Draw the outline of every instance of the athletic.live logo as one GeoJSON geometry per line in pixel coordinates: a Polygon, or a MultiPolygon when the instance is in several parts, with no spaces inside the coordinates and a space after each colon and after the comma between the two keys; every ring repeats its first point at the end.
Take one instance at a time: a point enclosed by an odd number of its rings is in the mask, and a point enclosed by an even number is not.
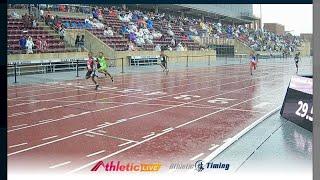
{"type": "Polygon", "coordinates": [[[150,172],[156,172],[160,170],[161,164],[158,163],[154,164],[135,164],[133,163],[121,164],[119,160],[115,163],[114,161],[108,162],[106,165],[103,161],[99,161],[91,170],[92,171],[97,171],[101,167],[106,171],[131,171],[150,172]]]}

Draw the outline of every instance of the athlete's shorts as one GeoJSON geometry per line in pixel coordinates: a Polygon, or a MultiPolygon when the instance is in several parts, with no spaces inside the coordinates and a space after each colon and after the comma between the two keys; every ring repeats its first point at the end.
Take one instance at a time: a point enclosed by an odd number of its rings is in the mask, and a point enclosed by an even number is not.
{"type": "Polygon", "coordinates": [[[165,67],[167,62],[165,61],[161,61],[161,64],[165,67]]]}
{"type": "Polygon", "coordinates": [[[255,70],[256,70],[257,62],[251,61],[250,63],[250,67],[254,69],[255,70]]]}
{"type": "Polygon", "coordinates": [[[86,79],[88,79],[88,78],[96,76],[95,73],[95,71],[89,70],[88,70],[86,74],[86,79]]]}

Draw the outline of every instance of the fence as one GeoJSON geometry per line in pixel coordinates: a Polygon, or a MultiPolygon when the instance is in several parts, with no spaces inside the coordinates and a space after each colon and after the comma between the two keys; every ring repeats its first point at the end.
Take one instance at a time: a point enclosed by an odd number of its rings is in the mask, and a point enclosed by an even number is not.
{"type": "MultiPolygon", "coordinates": [[[[37,81],[36,79],[41,77],[41,82],[48,82],[54,80],[55,82],[58,76],[60,80],[74,79],[77,77],[83,76],[85,73],[80,71],[86,71],[86,60],[79,58],[81,59],[73,59],[54,62],[25,63],[14,62],[7,65],[7,71],[8,77],[12,78],[11,82],[16,83],[20,80],[26,79],[25,82],[30,81],[37,81]]],[[[224,65],[239,64],[246,64],[249,62],[247,54],[236,54],[232,57],[217,57],[214,55],[200,55],[194,56],[190,55],[184,56],[170,56],[168,59],[168,65],[169,69],[179,69],[192,68],[216,66],[224,65]]],[[[126,57],[120,58],[112,58],[108,59],[109,68],[108,70],[113,74],[120,73],[118,74],[129,73],[135,73],[160,71],[159,62],[154,64],[154,59],[150,58],[150,63],[145,62],[144,64],[130,64],[130,56],[126,57]]],[[[278,63],[291,62],[292,58],[285,58],[281,57],[260,59],[258,56],[259,62],[266,63],[278,63]]]]}

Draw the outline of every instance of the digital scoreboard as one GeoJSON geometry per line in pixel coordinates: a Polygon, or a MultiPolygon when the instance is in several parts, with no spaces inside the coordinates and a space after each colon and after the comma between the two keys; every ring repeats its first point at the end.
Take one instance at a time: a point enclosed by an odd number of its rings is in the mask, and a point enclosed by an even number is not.
{"type": "Polygon", "coordinates": [[[284,101],[280,112],[281,116],[288,120],[289,120],[298,125],[310,131],[312,131],[313,113],[313,81],[312,76],[293,76],[290,81],[284,101]]]}

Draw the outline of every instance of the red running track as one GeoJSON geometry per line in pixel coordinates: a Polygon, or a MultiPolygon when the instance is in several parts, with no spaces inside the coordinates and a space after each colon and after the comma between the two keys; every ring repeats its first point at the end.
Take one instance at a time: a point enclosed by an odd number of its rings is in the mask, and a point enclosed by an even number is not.
{"type": "Polygon", "coordinates": [[[35,172],[58,173],[93,173],[89,170],[100,160],[107,162],[112,160],[124,163],[162,163],[161,171],[166,171],[171,163],[193,163],[197,160],[202,159],[208,155],[230,138],[269,112],[281,105],[290,77],[295,71],[291,65],[281,64],[260,65],[254,76],[250,76],[247,65],[238,65],[202,68],[172,71],[168,74],[156,73],[117,76],[113,84],[108,80],[100,79],[101,89],[94,91],[90,81],[80,80],[68,81],[52,84],[44,84],[8,87],[8,159],[9,173],[30,173],[35,172]]]}

